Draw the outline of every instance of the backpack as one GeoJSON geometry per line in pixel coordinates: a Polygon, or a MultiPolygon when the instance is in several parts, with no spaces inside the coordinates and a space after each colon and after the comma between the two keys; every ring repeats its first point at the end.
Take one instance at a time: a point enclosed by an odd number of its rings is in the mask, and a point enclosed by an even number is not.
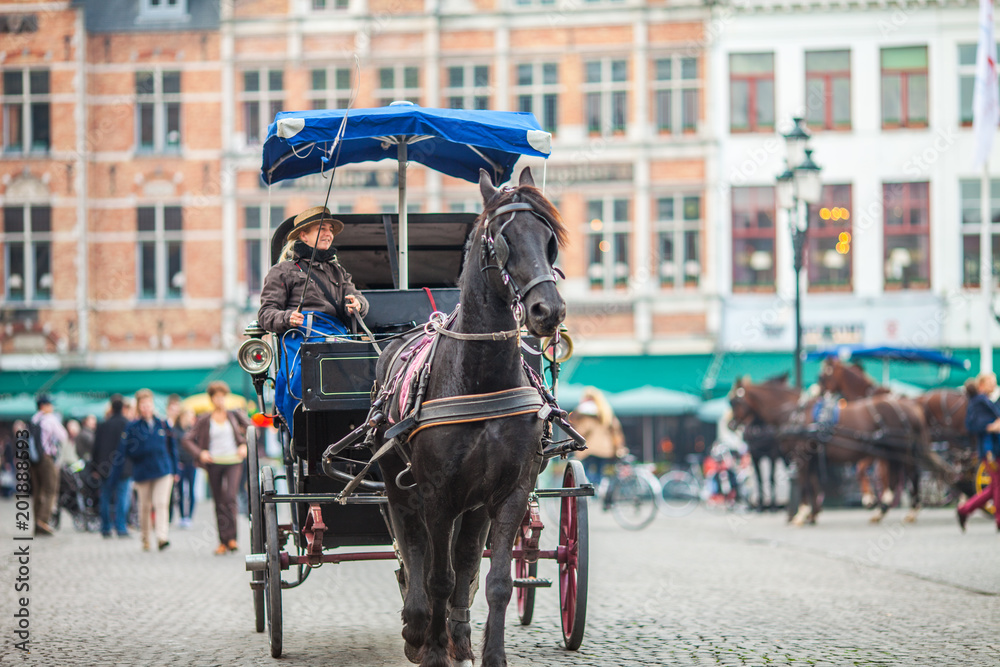
{"type": "Polygon", "coordinates": [[[37,465],[42,459],[43,452],[42,445],[42,434],[40,425],[30,420],[25,424],[28,432],[28,456],[30,464],[37,465]]]}

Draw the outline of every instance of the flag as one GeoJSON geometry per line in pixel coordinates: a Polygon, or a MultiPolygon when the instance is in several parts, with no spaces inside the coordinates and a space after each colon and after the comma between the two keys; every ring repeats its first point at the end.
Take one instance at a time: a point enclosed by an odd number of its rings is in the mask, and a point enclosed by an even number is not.
{"type": "Polygon", "coordinates": [[[980,0],[980,9],[979,36],[973,104],[973,129],[976,145],[976,166],[987,164],[1000,118],[1000,96],[998,92],[996,52],[994,37],[992,0],[980,0]]]}

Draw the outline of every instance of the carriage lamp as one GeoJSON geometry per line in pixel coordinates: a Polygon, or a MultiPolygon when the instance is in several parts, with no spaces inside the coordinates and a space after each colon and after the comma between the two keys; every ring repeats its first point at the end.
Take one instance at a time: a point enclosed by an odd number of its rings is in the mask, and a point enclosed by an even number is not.
{"type": "Polygon", "coordinates": [[[273,354],[269,345],[265,342],[258,338],[252,338],[245,341],[240,347],[237,356],[237,360],[241,368],[248,373],[252,375],[266,374],[271,364],[273,358],[273,354]]]}

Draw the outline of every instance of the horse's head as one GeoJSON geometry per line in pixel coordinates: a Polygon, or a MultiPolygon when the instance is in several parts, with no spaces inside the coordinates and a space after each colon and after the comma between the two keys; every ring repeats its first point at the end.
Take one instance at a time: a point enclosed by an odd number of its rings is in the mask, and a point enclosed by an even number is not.
{"type": "Polygon", "coordinates": [[[730,430],[748,426],[756,422],[773,425],[778,425],[786,419],[789,412],[794,409],[798,402],[799,390],[787,384],[787,375],[771,379],[761,384],[753,384],[747,378],[737,377],[728,397],[732,410],[732,418],[729,424],[730,430]]]}
{"type": "Polygon", "coordinates": [[[518,187],[494,188],[485,170],[480,172],[480,188],[484,203],[484,212],[477,227],[477,236],[481,236],[480,268],[496,293],[509,304],[518,323],[523,322],[531,334],[538,337],[554,335],[566,314],[566,305],[556,287],[556,276],[559,271],[555,266],[559,248],[566,244],[567,234],[557,209],[536,189],[529,168],[521,171],[518,187]]]}
{"type": "Polygon", "coordinates": [[[868,376],[863,367],[856,363],[848,364],[829,356],[822,365],[818,383],[822,391],[839,394],[848,400],[853,400],[878,394],[888,393],[888,389],[881,388],[868,376]]]}
{"type": "Polygon", "coordinates": [[[752,387],[751,383],[746,379],[740,376],[735,379],[733,387],[728,396],[732,414],[728,427],[731,431],[735,431],[742,426],[749,426],[757,417],[754,407],[751,402],[751,396],[748,395],[748,387],[752,387]]]}

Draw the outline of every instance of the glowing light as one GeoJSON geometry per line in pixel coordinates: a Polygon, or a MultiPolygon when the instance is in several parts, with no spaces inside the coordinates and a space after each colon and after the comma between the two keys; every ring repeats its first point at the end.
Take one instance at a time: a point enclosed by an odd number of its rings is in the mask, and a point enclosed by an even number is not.
{"type": "Polygon", "coordinates": [[[610,249],[610,244],[608,241],[604,240],[605,241],[601,241],[599,245],[599,249],[603,252],[608,252],[610,249]]]}
{"type": "Polygon", "coordinates": [[[825,221],[831,219],[831,211],[827,208],[820,208],[819,214],[821,219],[825,221]]]}
{"type": "Polygon", "coordinates": [[[603,228],[603,222],[600,218],[595,218],[590,221],[590,226],[593,231],[601,231],[603,228]]]}
{"type": "Polygon", "coordinates": [[[849,210],[845,208],[840,208],[841,214],[841,219],[844,220],[849,220],[850,218],[850,214],[849,210]]]}

